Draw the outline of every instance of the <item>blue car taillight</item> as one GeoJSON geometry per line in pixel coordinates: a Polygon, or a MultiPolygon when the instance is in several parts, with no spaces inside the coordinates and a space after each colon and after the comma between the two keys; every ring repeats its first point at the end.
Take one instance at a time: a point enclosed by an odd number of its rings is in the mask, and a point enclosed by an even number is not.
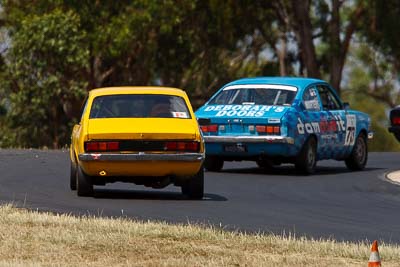
{"type": "Polygon", "coordinates": [[[280,126],[278,125],[256,125],[255,128],[258,134],[275,135],[280,135],[281,131],[280,126]]]}
{"type": "Polygon", "coordinates": [[[216,133],[218,130],[218,125],[214,124],[216,125],[201,125],[200,128],[201,129],[203,133],[216,133]]]}

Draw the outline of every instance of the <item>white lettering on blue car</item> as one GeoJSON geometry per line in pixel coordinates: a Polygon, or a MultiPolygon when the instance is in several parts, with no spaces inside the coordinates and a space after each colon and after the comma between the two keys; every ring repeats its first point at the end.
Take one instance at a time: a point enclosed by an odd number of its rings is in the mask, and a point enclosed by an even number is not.
{"type": "Polygon", "coordinates": [[[298,122],[297,127],[299,134],[304,134],[305,132],[310,133],[320,133],[320,127],[319,122],[317,122],[303,123],[300,118],[298,118],[298,122]]]}
{"type": "Polygon", "coordinates": [[[282,112],[286,109],[285,108],[280,106],[275,106],[255,105],[215,105],[211,106],[207,106],[204,110],[204,112],[214,111],[218,112],[214,115],[218,117],[225,116],[231,117],[234,116],[245,117],[243,116],[252,117],[263,117],[266,112],[273,111],[278,113],[282,112]]]}
{"type": "Polygon", "coordinates": [[[325,120],[317,122],[311,122],[303,123],[303,121],[299,118],[298,117],[297,129],[299,134],[312,133],[323,133],[342,132],[347,131],[345,125],[345,123],[339,115],[335,115],[334,117],[333,115],[334,120],[325,120]]]}

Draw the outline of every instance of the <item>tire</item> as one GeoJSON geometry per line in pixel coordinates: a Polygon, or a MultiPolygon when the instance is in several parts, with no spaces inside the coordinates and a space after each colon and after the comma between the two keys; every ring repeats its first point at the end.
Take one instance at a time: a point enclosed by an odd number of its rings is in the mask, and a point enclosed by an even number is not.
{"type": "Polygon", "coordinates": [[[78,188],[76,186],[77,184],[76,178],[77,176],[77,167],[76,163],[71,160],[70,163],[70,188],[73,192],[74,191],[78,188]]]}
{"type": "Polygon", "coordinates": [[[85,174],[79,165],[77,168],[76,185],[77,195],[80,196],[92,196],[93,194],[93,190],[92,177],[85,174]]]}
{"type": "Polygon", "coordinates": [[[310,137],[303,146],[300,152],[296,158],[295,165],[297,171],[301,173],[307,175],[312,174],[316,171],[315,170],[317,159],[317,143],[314,137],[310,137]]]}
{"type": "Polygon", "coordinates": [[[361,133],[362,134],[359,134],[355,142],[355,144],[352,151],[350,155],[345,161],[347,168],[353,171],[362,170],[365,168],[368,158],[368,148],[366,139],[365,135],[361,133]]]}
{"type": "Polygon", "coordinates": [[[182,194],[186,196],[190,199],[202,199],[204,195],[204,170],[203,165],[198,172],[196,174],[186,181],[184,183],[181,187],[182,191],[182,194]]]}
{"type": "Polygon", "coordinates": [[[273,164],[271,160],[265,159],[259,159],[256,161],[256,165],[257,164],[259,168],[268,169],[269,169],[273,168],[273,164]]]}
{"type": "Polygon", "coordinates": [[[259,168],[267,169],[273,169],[275,167],[280,165],[281,164],[280,162],[269,159],[258,159],[257,161],[256,159],[256,164],[257,164],[259,168]]]}
{"type": "Polygon", "coordinates": [[[204,163],[204,166],[207,171],[218,172],[222,170],[224,163],[224,161],[220,158],[216,156],[206,156],[204,163]]]}
{"type": "Polygon", "coordinates": [[[394,133],[394,135],[398,142],[399,141],[400,143],[400,133],[394,133]]]}

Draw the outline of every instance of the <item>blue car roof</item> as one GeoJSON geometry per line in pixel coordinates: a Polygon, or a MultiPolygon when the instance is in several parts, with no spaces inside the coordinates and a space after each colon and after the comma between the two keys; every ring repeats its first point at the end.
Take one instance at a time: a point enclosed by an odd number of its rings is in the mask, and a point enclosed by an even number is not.
{"type": "Polygon", "coordinates": [[[326,84],[326,82],[322,80],[313,78],[295,77],[255,77],[253,78],[245,78],[233,81],[225,85],[224,87],[233,85],[254,84],[269,84],[286,85],[290,85],[295,86],[299,88],[304,88],[311,84],[316,83],[322,83],[326,84]]]}

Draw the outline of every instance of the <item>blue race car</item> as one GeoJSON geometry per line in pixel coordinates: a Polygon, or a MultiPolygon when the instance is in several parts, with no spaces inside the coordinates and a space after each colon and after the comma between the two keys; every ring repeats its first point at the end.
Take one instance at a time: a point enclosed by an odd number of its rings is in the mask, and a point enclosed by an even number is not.
{"type": "Polygon", "coordinates": [[[390,127],[388,128],[389,132],[393,133],[396,139],[400,142],[400,106],[398,106],[390,110],[390,127]]]}
{"type": "Polygon", "coordinates": [[[317,160],[329,159],[344,160],[347,167],[351,170],[362,170],[366,165],[368,157],[368,151],[367,140],[373,137],[370,127],[371,123],[370,117],[364,113],[349,109],[348,103],[343,103],[335,91],[327,82],[318,79],[286,77],[260,77],[236,80],[225,85],[219,90],[201,107],[195,113],[198,119],[206,144],[206,157],[204,165],[207,171],[220,171],[223,167],[224,161],[239,161],[244,160],[255,161],[259,167],[267,168],[284,163],[294,163],[297,170],[304,174],[313,174],[317,160]]]}

